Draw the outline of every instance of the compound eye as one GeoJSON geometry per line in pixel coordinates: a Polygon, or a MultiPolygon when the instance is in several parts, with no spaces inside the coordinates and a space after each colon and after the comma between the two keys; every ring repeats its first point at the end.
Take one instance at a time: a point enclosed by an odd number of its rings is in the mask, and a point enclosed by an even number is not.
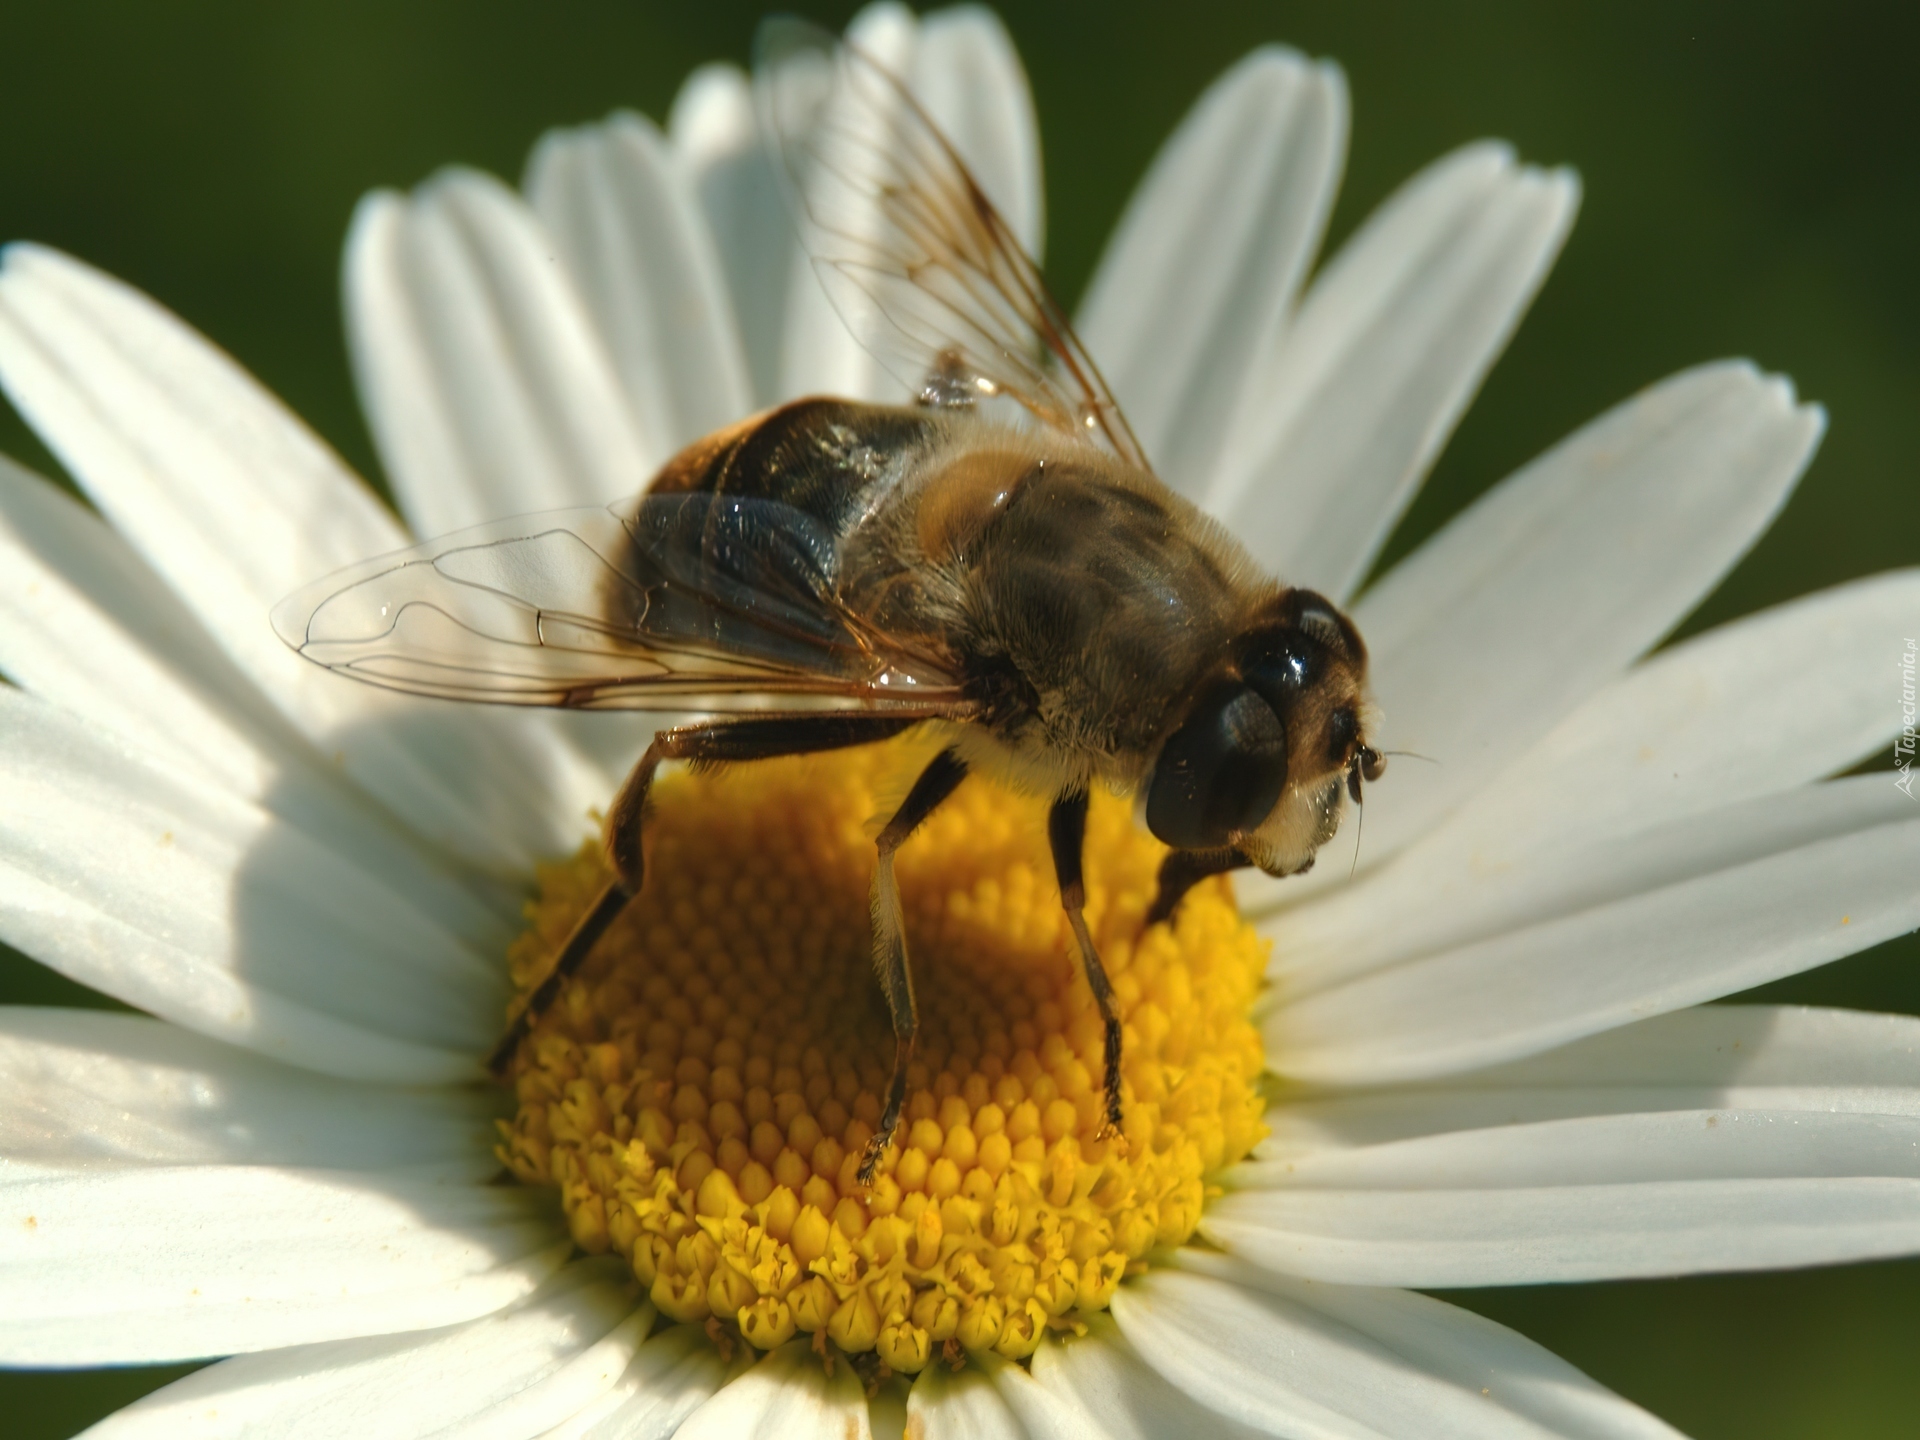
{"type": "Polygon", "coordinates": [[[1256,828],[1270,813],[1286,782],[1287,739],[1284,725],[1266,701],[1240,681],[1222,681],[1207,690],[1161,750],[1147,795],[1146,820],[1155,837],[1178,849],[1212,849],[1227,845],[1234,834],[1256,828]]]}
{"type": "Polygon", "coordinates": [[[1283,631],[1262,635],[1243,667],[1247,683],[1279,713],[1289,710],[1297,697],[1320,680],[1326,668],[1326,651],[1320,644],[1297,631],[1283,631]]]}

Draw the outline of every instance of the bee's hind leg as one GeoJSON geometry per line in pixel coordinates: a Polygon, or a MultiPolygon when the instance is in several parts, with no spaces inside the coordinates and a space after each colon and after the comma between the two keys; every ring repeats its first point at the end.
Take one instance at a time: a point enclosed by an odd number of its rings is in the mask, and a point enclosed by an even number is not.
{"type": "Polygon", "coordinates": [[[967,764],[952,750],[944,750],[928,765],[877,839],[878,857],[871,896],[873,963],[887,1002],[896,1039],[896,1054],[880,1122],[865,1149],[857,1174],[860,1185],[870,1184],[881,1157],[891,1143],[905,1099],[907,1069],[911,1061],[917,1027],[917,1013],[907,956],[898,883],[894,871],[894,854],[919,825],[954,791],[967,774],[967,764]]]}
{"type": "Polygon", "coordinates": [[[487,1061],[494,1074],[504,1076],[521,1041],[555,1000],[566,980],[578,971],[604,933],[641,888],[644,880],[643,834],[648,797],[659,765],[670,760],[710,763],[766,759],[852,747],[888,738],[920,722],[917,717],[818,712],[795,714],[769,714],[695,723],[660,731],[615,796],[605,828],[605,849],[613,874],[566,939],[550,971],[520,1009],[487,1061]]]}
{"type": "Polygon", "coordinates": [[[1122,1112],[1121,1089],[1122,1032],[1109,979],[1092,940],[1083,915],[1085,899],[1082,858],[1089,797],[1085,789],[1057,797],[1048,815],[1049,838],[1063,905],[1075,937],[1088,983],[1104,1026],[1104,1120],[1096,1138],[1120,1139],[1122,1112]]]}

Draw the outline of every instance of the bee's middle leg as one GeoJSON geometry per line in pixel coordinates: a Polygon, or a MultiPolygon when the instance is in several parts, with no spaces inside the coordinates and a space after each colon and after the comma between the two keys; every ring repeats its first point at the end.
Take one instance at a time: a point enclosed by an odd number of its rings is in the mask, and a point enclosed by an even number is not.
{"type": "Polygon", "coordinates": [[[605,826],[605,847],[612,875],[567,938],[546,977],[531,994],[489,1057],[489,1068],[497,1075],[504,1074],[521,1041],[555,1000],[566,980],[579,970],[603,934],[642,887],[644,879],[643,832],[650,789],[660,764],[670,760],[709,764],[772,758],[848,748],[888,738],[920,722],[914,717],[827,713],[760,715],[688,724],[659,732],[616,795],[605,826]]]}
{"type": "Polygon", "coordinates": [[[1082,859],[1089,795],[1084,789],[1057,797],[1048,815],[1048,831],[1062,902],[1075,937],[1088,983],[1103,1023],[1104,1041],[1104,1120],[1096,1138],[1119,1137],[1122,1119],[1121,1085],[1122,1033],[1111,985],[1084,920],[1085,892],[1082,859]]]}
{"type": "Polygon", "coordinates": [[[860,1185],[870,1184],[879,1161],[893,1139],[905,1098],[907,1070],[912,1057],[917,1029],[917,1012],[906,948],[899,891],[894,871],[894,853],[967,776],[967,766],[954,750],[945,750],[929,764],[877,839],[878,858],[871,896],[873,961],[889,1010],[896,1041],[896,1053],[880,1123],[866,1146],[857,1174],[860,1185]]]}

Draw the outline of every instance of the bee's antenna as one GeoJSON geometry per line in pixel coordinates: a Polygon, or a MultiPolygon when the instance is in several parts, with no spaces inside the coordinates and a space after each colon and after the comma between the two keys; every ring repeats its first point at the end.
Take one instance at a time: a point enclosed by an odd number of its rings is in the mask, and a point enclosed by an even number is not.
{"type": "Polygon", "coordinates": [[[1431,757],[1419,753],[1405,750],[1388,750],[1379,752],[1384,755],[1397,757],[1401,756],[1418,759],[1426,763],[1439,764],[1443,763],[1431,757]]]}
{"type": "Polygon", "coordinates": [[[1357,872],[1357,863],[1360,850],[1364,827],[1364,802],[1356,801],[1355,807],[1357,816],[1355,848],[1349,874],[1350,880],[1357,872]]]}

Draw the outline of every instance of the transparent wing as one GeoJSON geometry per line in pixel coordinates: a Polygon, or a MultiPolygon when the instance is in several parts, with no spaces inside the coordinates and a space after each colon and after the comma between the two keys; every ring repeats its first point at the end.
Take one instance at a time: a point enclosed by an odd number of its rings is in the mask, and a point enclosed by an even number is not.
{"type": "Polygon", "coordinates": [[[1028,255],[931,118],[894,75],[864,52],[803,21],[780,17],[764,23],[759,31],[755,80],[761,128],[788,187],[804,245],[841,319],[894,375],[931,404],[1001,396],[1017,401],[1043,423],[1095,443],[1141,469],[1151,469],[1117,404],[1028,255]]]}
{"type": "Polygon", "coordinates": [[[833,534],[811,516],[777,501],[677,492],[494,522],[357,565],[306,587],[275,607],[272,624],[286,643],[310,660],[362,681],[410,693],[492,703],[594,709],[876,708],[956,715],[964,707],[943,656],[914,654],[866,627],[835,600],[839,552],[833,534]]]}

